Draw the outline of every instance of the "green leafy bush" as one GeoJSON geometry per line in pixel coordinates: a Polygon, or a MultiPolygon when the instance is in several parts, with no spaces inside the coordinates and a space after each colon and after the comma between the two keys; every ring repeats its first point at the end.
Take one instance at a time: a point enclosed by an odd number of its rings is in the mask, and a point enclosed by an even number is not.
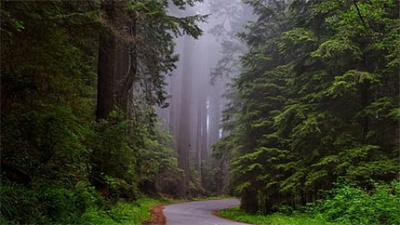
{"type": "Polygon", "coordinates": [[[23,224],[26,223],[37,224],[39,223],[44,224],[50,222],[48,218],[45,218],[40,211],[40,206],[37,195],[34,190],[30,190],[21,185],[9,181],[2,176],[2,185],[0,185],[0,194],[1,198],[0,211],[1,214],[0,221],[1,224],[14,224],[19,223],[23,224]]]}
{"type": "Polygon", "coordinates": [[[352,184],[346,183],[341,183],[335,188],[328,192],[330,196],[326,200],[322,200],[314,209],[318,211],[329,220],[337,223],[346,224],[400,224],[400,181],[394,181],[389,184],[375,184],[373,190],[368,191],[352,184]]]}
{"type": "Polygon", "coordinates": [[[119,202],[114,205],[107,211],[101,210],[95,208],[89,209],[83,214],[80,219],[79,224],[89,224],[98,225],[103,224],[107,225],[116,224],[142,224],[144,221],[149,220],[151,215],[149,211],[152,206],[162,203],[160,202],[162,201],[148,198],[142,198],[133,203],[119,202]]]}
{"type": "Polygon", "coordinates": [[[35,181],[31,187],[27,187],[8,180],[8,179],[2,176],[2,184],[0,187],[0,194],[2,197],[0,206],[1,218],[1,224],[52,224],[56,223],[65,224],[71,224],[78,223],[82,214],[91,209],[101,209],[104,204],[97,192],[86,182],[78,182],[76,185],[69,189],[61,187],[52,186],[40,181],[35,181]]]}

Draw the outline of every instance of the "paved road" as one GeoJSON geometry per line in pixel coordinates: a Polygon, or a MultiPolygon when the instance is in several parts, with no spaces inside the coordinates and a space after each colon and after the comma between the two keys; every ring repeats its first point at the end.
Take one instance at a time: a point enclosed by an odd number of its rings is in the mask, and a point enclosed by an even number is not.
{"type": "Polygon", "coordinates": [[[170,205],[166,206],[163,211],[167,221],[167,225],[245,225],[245,223],[241,223],[227,220],[213,215],[212,212],[216,210],[227,208],[233,206],[239,205],[239,200],[235,199],[225,199],[223,200],[197,201],[193,202],[182,203],[170,205]]]}

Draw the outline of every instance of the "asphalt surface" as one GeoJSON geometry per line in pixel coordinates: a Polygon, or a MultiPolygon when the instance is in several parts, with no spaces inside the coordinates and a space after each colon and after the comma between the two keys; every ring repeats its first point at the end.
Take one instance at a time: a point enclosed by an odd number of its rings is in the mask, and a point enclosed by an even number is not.
{"type": "Polygon", "coordinates": [[[240,201],[237,199],[224,199],[222,200],[198,201],[175,204],[166,206],[163,211],[166,218],[166,224],[169,225],[245,225],[245,223],[241,223],[232,221],[218,217],[213,215],[213,211],[219,210],[230,207],[235,206],[240,204],[240,201]]]}

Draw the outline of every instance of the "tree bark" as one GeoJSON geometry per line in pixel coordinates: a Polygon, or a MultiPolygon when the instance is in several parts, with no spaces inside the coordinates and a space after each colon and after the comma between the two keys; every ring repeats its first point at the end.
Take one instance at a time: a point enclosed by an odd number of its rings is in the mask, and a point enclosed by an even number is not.
{"type": "Polygon", "coordinates": [[[191,134],[190,127],[190,116],[192,96],[192,68],[191,64],[192,54],[192,49],[193,43],[186,36],[185,41],[184,52],[183,57],[185,57],[184,64],[182,82],[182,90],[180,106],[180,113],[178,143],[178,150],[177,148],[178,155],[178,159],[179,167],[185,172],[180,182],[178,193],[181,196],[185,196],[190,195],[189,182],[190,184],[190,166],[189,162],[190,158],[191,141],[190,138],[191,134]]]}
{"type": "Polygon", "coordinates": [[[115,92],[115,70],[116,44],[116,37],[112,34],[102,34],[100,40],[99,54],[98,65],[98,77],[97,100],[97,107],[96,116],[97,120],[107,119],[115,104],[114,98],[115,92]]]}
{"type": "Polygon", "coordinates": [[[110,1],[102,1],[101,6],[101,10],[105,13],[104,16],[105,27],[108,28],[108,32],[100,34],[100,38],[98,64],[98,75],[97,104],[96,117],[98,121],[104,119],[108,119],[110,113],[116,106],[124,112],[126,117],[129,117],[129,103],[132,98],[132,89],[136,72],[136,57],[134,45],[128,38],[135,35],[135,20],[130,18],[127,14],[124,14],[122,2],[110,1]],[[122,29],[122,33],[115,32],[122,29]]]}

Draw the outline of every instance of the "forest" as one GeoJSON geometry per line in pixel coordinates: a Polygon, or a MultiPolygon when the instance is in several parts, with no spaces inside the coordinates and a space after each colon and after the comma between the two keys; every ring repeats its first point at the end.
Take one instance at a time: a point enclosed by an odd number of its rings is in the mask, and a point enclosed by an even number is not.
{"type": "MultiPolygon", "coordinates": [[[[169,198],[190,200],[198,197],[235,196],[241,199],[240,211],[253,215],[290,214],[297,212],[323,216],[326,221],[338,224],[400,224],[400,202],[400,2],[396,0],[144,0],[8,1],[0,2],[1,100],[1,145],[0,224],[122,224],[133,208],[160,203],[158,199],[169,198]]],[[[141,224],[145,219],[136,218],[130,224],[141,224]]]]}

